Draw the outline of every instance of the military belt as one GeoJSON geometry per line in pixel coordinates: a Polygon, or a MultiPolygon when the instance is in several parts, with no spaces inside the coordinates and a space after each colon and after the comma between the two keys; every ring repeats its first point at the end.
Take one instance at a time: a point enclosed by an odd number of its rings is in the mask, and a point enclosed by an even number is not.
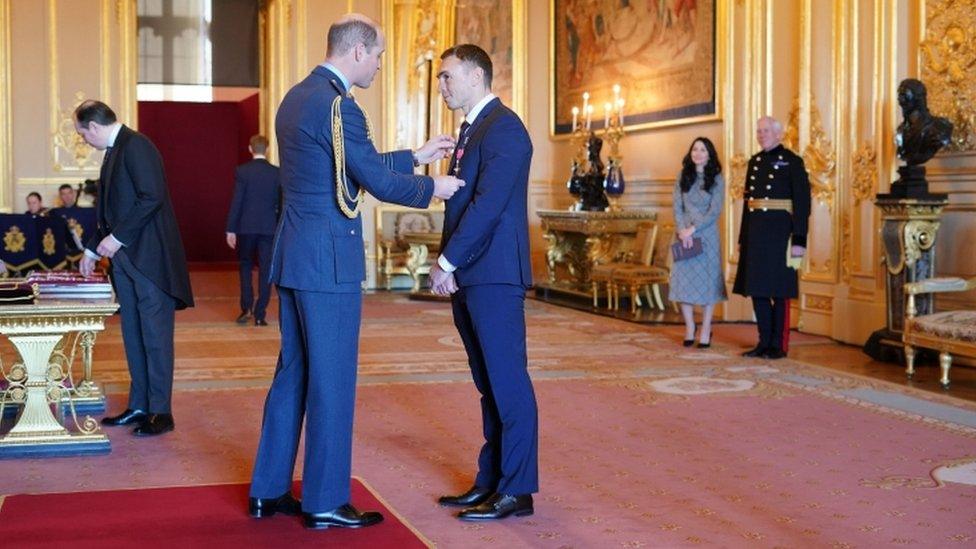
{"type": "Polygon", "coordinates": [[[749,198],[747,205],[749,211],[762,210],[762,211],[775,210],[783,210],[792,213],[793,209],[792,200],[788,199],[772,199],[764,198],[760,199],[754,198],[749,198]]]}

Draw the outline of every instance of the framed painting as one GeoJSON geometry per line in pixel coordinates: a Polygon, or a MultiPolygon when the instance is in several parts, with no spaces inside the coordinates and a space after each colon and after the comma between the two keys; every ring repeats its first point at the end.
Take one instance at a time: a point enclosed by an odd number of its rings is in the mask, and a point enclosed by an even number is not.
{"type": "Polygon", "coordinates": [[[550,0],[551,39],[550,44],[552,86],[550,90],[550,126],[552,136],[567,135],[572,132],[573,106],[582,107],[584,93],[588,93],[589,104],[596,107],[592,115],[592,125],[595,130],[604,126],[603,105],[612,103],[618,96],[623,100],[624,127],[632,130],[705,121],[719,119],[717,99],[716,3],[723,0],[550,0]]]}
{"type": "Polygon", "coordinates": [[[477,45],[486,51],[492,60],[493,68],[492,92],[503,102],[524,118],[525,114],[525,89],[524,85],[525,47],[525,0],[457,0],[455,15],[455,44],[468,43],[477,45]]]}

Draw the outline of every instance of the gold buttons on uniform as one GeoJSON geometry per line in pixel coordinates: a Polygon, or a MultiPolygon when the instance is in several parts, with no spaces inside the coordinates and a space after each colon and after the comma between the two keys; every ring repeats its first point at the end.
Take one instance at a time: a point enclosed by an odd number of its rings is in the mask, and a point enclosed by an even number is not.
{"type": "Polygon", "coordinates": [[[765,208],[762,208],[762,211],[766,212],[767,210],[768,212],[767,208],[763,207],[765,208]]]}
{"type": "Polygon", "coordinates": [[[768,190],[771,189],[771,185],[766,185],[766,189],[768,190]]]}
{"type": "Polygon", "coordinates": [[[773,174],[769,174],[768,177],[769,179],[773,179],[774,178],[773,174]]]}

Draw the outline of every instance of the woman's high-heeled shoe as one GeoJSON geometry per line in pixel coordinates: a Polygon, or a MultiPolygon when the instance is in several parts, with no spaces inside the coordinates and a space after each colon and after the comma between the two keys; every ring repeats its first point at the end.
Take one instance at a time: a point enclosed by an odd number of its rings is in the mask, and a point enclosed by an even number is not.
{"type": "Polygon", "coordinates": [[[694,334],[697,333],[697,325],[695,325],[693,331],[692,339],[687,339],[683,340],[683,346],[685,347],[689,347],[693,346],[694,342],[694,334]]]}
{"type": "Polygon", "coordinates": [[[701,342],[701,337],[699,340],[699,344],[698,342],[697,348],[701,349],[705,349],[710,348],[711,333],[709,333],[708,336],[708,342],[704,343],[701,342]]]}

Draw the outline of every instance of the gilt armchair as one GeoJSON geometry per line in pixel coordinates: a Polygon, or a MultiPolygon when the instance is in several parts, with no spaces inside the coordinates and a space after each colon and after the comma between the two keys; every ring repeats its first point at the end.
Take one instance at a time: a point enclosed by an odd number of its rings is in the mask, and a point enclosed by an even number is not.
{"type": "Polygon", "coordinates": [[[976,277],[968,280],[960,278],[936,278],[905,284],[904,289],[907,299],[906,313],[903,332],[903,341],[906,363],[906,373],[910,380],[915,374],[914,364],[916,353],[916,347],[938,351],[942,386],[947,389],[950,384],[949,374],[954,355],[976,359],[976,311],[956,310],[916,316],[916,295],[967,291],[976,289],[976,277]]]}

